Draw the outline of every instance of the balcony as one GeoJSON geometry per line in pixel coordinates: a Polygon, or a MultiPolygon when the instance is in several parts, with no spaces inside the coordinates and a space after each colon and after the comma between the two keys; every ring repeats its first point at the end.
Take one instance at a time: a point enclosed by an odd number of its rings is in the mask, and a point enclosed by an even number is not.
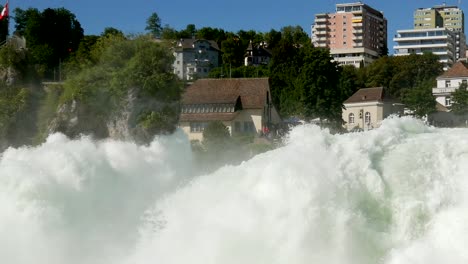
{"type": "Polygon", "coordinates": [[[329,20],[326,18],[316,18],[315,21],[315,23],[325,23],[329,20]]]}
{"type": "Polygon", "coordinates": [[[454,92],[460,87],[444,87],[442,88],[433,88],[432,91],[433,94],[449,94],[454,92]]]}
{"type": "Polygon", "coordinates": [[[363,26],[363,23],[352,23],[353,28],[359,28],[363,26]]]}
{"type": "Polygon", "coordinates": [[[315,23],[314,28],[319,29],[326,29],[327,27],[327,25],[325,24],[316,24],[315,23]]]}
{"type": "Polygon", "coordinates": [[[354,36],[353,35],[352,40],[361,40],[364,38],[361,36],[354,36]]]}
{"type": "Polygon", "coordinates": [[[362,34],[363,32],[363,30],[361,29],[356,29],[358,30],[353,30],[352,33],[355,34],[362,34]]]}

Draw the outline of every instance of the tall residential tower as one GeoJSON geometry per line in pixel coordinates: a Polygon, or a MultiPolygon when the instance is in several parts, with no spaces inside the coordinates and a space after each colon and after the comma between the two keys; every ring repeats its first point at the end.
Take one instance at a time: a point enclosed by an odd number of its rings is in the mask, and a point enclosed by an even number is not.
{"type": "Polygon", "coordinates": [[[365,4],[358,2],[358,3],[336,4],[336,13],[324,13],[315,15],[315,23],[312,27],[312,44],[317,47],[329,48],[334,60],[341,64],[349,65],[353,65],[357,67],[371,63],[379,57],[387,54],[387,21],[382,12],[376,10],[365,4]]]}
{"type": "Polygon", "coordinates": [[[464,14],[462,10],[456,6],[441,5],[430,8],[420,8],[414,11],[414,29],[404,30],[398,30],[394,40],[396,42],[395,51],[396,56],[412,54],[422,54],[426,52],[431,52],[439,57],[439,61],[444,64],[445,71],[458,60],[466,57],[466,38],[464,32],[464,14]]]}

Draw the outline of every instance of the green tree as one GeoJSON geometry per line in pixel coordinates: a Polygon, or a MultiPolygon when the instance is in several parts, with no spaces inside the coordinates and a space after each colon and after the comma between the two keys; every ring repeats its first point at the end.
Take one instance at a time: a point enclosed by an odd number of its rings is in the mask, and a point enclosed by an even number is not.
{"type": "Polygon", "coordinates": [[[160,38],[161,36],[162,31],[161,20],[158,15],[158,14],[154,12],[150,16],[147,20],[147,25],[145,29],[145,30],[149,31],[152,36],[156,38],[160,38]]]}
{"type": "Polygon", "coordinates": [[[224,148],[231,138],[229,130],[222,122],[218,121],[215,121],[208,123],[203,132],[203,144],[208,151],[212,151],[214,152],[222,150],[224,148]]]}
{"type": "Polygon", "coordinates": [[[402,102],[409,108],[414,111],[414,114],[418,117],[423,117],[427,115],[436,111],[436,101],[432,93],[433,82],[430,80],[425,82],[424,82],[417,86],[410,89],[405,89],[402,93],[402,102]]]}
{"type": "Polygon", "coordinates": [[[106,27],[101,35],[103,37],[110,35],[115,35],[120,37],[125,38],[125,34],[122,31],[112,27],[106,27]]]}
{"type": "Polygon", "coordinates": [[[315,48],[310,43],[301,49],[300,55],[303,59],[302,65],[298,81],[303,88],[304,94],[303,102],[305,110],[305,116],[309,118],[318,118],[327,120],[341,125],[342,121],[341,115],[342,111],[342,103],[345,96],[338,88],[339,72],[338,67],[336,63],[332,62],[328,50],[315,48]]]}
{"type": "Polygon", "coordinates": [[[141,135],[146,139],[155,134],[172,132],[175,128],[178,112],[175,108],[182,92],[182,85],[173,73],[172,66],[174,58],[169,49],[164,45],[154,42],[151,36],[140,36],[133,39],[128,39],[113,35],[108,35],[98,40],[90,52],[92,56],[96,56],[96,64],[79,70],[76,74],[71,74],[64,84],[64,92],[60,102],[69,102],[73,100],[82,106],[82,120],[87,120],[79,127],[84,131],[73,131],[73,133],[83,133],[99,131],[103,131],[103,125],[114,110],[119,109],[126,101],[130,92],[137,98],[146,98],[160,102],[161,108],[157,110],[153,108],[146,112],[145,105],[141,105],[142,110],[137,119],[137,127],[147,131],[141,135]]]}
{"type": "Polygon", "coordinates": [[[161,39],[168,40],[176,40],[178,37],[178,32],[173,28],[166,24],[162,29],[161,34],[161,39]]]}
{"type": "Polygon", "coordinates": [[[72,52],[76,51],[84,35],[80,24],[73,13],[63,8],[58,8],[54,9],[48,8],[40,12],[36,9],[31,9],[23,10],[16,7],[15,12],[16,32],[25,37],[27,44],[32,56],[32,63],[44,68],[45,77],[51,78],[56,67],[62,62],[69,58],[72,52]]]}
{"type": "Polygon", "coordinates": [[[450,108],[452,112],[458,115],[463,115],[468,114],[468,89],[467,91],[468,85],[465,83],[461,83],[459,87],[456,91],[452,93],[452,104],[450,108]]]}
{"type": "Polygon", "coordinates": [[[242,43],[242,42],[238,36],[232,33],[228,34],[227,39],[223,41],[221,45],[222,57],[223,64],[231,65],[231,67],[238,67],[244,64],[244,58],[245,48],[242,43]]]}

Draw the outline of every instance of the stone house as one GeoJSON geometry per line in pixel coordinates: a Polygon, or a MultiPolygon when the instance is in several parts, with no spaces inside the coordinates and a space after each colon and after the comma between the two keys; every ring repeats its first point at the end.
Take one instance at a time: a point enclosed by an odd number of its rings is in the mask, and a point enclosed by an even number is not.
{"type": "Polygon", "coordinates": [[[201,79],[196,81],[187,88],[182,98],[182,107],[179,125],[188,136],[190,140],[203,140],[202,132],[210,121],[221,121],[229,130],[232,136],[249,134],[256,135],[260,134],[265,127],[280,123],[281,119],[276,109],[272,104],[268,78],[241,78],[237,79],[201,79]]]}
{"type": "Polygon", "coordinates": [[[379,127],[383,119],[384,119],[393,114],[402,115],[404,110],[404,105],[387,95],[383,87],[377,87],[373,88],[364,88],[360,89],[356,92],[343,103],[345,108],[342,113],[342,119],[345,121],[344,126],[348,131],[355,129],[364,130],[368,130],[379,127]]]}
{"type": "Polygon", "coordinates": [[[191,39],[180,39],[175,45],[173,53],[175,57],[175,60],[173,64],[174,73],[182,80],[187,81],[194,80],[198,78],[203,78],[208,76],[208,74],[212,69],[220,66],[220,50],[216,42],[211,40],[197,39],[193,38],[191,39]]]}

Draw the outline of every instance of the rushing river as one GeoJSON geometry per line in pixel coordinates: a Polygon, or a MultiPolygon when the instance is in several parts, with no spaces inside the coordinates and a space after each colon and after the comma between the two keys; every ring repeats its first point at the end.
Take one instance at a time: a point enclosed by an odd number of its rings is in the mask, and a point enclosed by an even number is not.
{"type": "Polygon", "coordinates": [[[386,263],[391,264],[468,263],[468,129],[435,129],[409,118],[386,120],[381,128],[366,132],[334,135],[311,125],[295,127],[283,147],[267,152],[237,166],[226,166],[209,175],[192,176],[192,158],[189,143],[181,132],[156,139],[149,146],[139,146],[129,142],[107,141],[96,142],[86,137],[73,141],[60,134],[51,135],[42,146],[7,149],[0,157],[0,264],[127,264],[150,263],[173,264],[279,264],[332,263],[341,264],[386,263]]]}

